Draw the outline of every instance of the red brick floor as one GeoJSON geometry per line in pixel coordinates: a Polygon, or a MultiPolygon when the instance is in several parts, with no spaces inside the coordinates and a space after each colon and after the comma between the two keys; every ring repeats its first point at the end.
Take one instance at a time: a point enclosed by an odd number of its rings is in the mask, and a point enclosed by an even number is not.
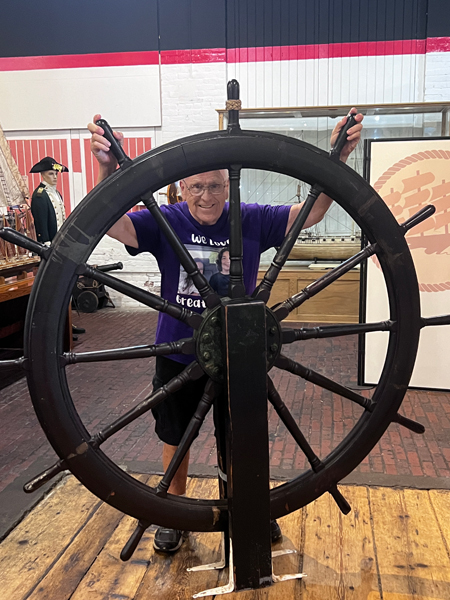
{"type": "MultiPolygon", "coordinates": [[[[413,486],[450,487],[450,394],[436,391],[410,390],[401,408],[401,413],[426,425],[426,432],[422,437],[393,424],[368,456],[353,473],[354,482],[413,486]]],[[[142,400],[151,390],[153,359],[73,365],[66,370],[75,405],[89,432],[94,433],[142,400]]],[[[276,386],[289,409],[301,425],[303,433],[321,457],[326,456],[352,428],[361,413],[358,406],[288,373],[274,369],[273,376],[276,386]]],[[[25,378],[0,391],[0,492],[40,461],[51,463],[56,457],[38,423],[32,407],[25,378]]],[[[157,314],[141,309],[125,311],[107,308],[92,314],[75,315],[74,321],[88,330],[75,345],[75,352],[153,343],[157,314]]],[[[357,338],[353,336],[301,342],[284,347],[285,354],[339,382],[349,386],[356,383],[357,338]]],[[[152,415],[145,415],[110,439],[102,448],[117,462],[136,471],[151,472],[161,470],[162,443],[154,436],[152,415]]],[[[305,458],[279,420],[274,410],[269,408],[270,456],[273,477],[291,478],[305,468],[305,458]]],[[[209,415],[191,451],[192,472],[207,475],[213,474],[216,461],[212,419],[209,415]]]]}

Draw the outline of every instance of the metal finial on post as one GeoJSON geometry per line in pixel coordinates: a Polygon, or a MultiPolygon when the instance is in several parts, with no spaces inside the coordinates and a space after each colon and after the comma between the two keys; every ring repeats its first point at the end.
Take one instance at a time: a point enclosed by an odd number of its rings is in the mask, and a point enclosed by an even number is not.
{"type": "Polygon", "coordinates": [[[239,121],[239,111],[241,107],[241,102],[239,98],[240,87],[238,81],[236,79],[230,80],[227,85],[227,97],[226,108],[228,111],[228,131],[236,128],[240,128],[239,121]]]}

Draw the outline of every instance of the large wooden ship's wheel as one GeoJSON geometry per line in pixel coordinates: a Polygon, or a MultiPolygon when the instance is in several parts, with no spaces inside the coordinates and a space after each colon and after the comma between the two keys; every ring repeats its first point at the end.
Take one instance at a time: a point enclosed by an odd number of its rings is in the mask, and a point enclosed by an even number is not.
{"type": "Polygon", "coordinates": [[[400,225],[378,195],[363,178],[334,157],[304,142],[277,134],[240,130],[237,110],[231,108],[228,130],[196,135],[161,146],[130,161],[122,153],[121,168],[90,192],[63,225],[49,249],[4,229],[1,235],[39,253],[43,260],[33,288],[27,313],[24,357],[18,362],[26,368],[29,388],[39,421],[61,461],[29,483],[26,490],[31,491],[60,471],[68,468],[92,493],[121,511],[137,518],[143,528],[151,523],[182,530],[203,531],[223,531],[227,525],[227,501],[177,497],[166,493],[172,477],[188,448],[198,426],[226,379],[226,358],[222,341],[223,307],[228,301],[217,296],[167,222],[151,194],[172,182],[197,173],[228,168],[230,173],[230,302],[251,306],[256,302],[265,304],[266,370],[268,398],[309,462],[310,468],[270,492],[270,516],[276,519],[308,504],[325,492],[331,493],[344,513],[350,508],[336,486],[368,455],[392,421],[421,434],[423,427],[398,414],[414,365],[421,327],[448,321],[421,318],[418,285],[412,260],[405,238],[407,230],[433,212],[430,208],[400,225]],[[192,312],[87,265],[91,254],[110,227],[139,201],[143,201],[172,243],[183,267],[191,276],[207,306],[202,314],[192,312]],[[63,351],[63,334],[70,295],[78,276],[88,276],[151,307],[193,326],[193,338],[165,344],[83,353],[68,353],[63,351]],[[168,355],[182,352],[196,354],[196,360],[180,375],[99,432],[89,433],[75,408],[65,371],[69,364],[168,355]],[[291,176],[312,186],[308,198],[261,284],[249,298],[243,288],[239,185],[241,169],[261,169],[291,176]],[[126,473],[102,451],[102,444],[164,399],[168,393],[207,373],[209,379],[195,422],[191,425],[171,466],[157,488],[151,488],[126,473]],[[277,306],[269,308],[271,289],[318,195],[323,191],[339,203],[360,226],[368,243],[360,252],[277,306]],[[293,310],[372,255],[377,257],[383,273],[389,299],[390,318],[385,322],[294,329],[282,326],[282,320],[293,310]],[[390,340],[377,388],[370,399],[284,356],[282,347],[300,340],[365,333],[385,330],[390,340]],[[362,407],[362,414],[348,435],[327,455],[318,457],[272,382],[270,369],[281,368],[362,407]]]}

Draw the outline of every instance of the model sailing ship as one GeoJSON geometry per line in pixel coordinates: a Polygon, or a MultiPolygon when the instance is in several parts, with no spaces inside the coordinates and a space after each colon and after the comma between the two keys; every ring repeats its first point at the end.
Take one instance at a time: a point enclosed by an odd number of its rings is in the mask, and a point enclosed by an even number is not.
{"type": "MultiPolygon", "coordinates": [[[[361,250],[361,233],[353,220],[350,226],[346,226],[334,219],[325,217],[323,221],[317,225],[301,232],[289,256],[289,260],[296,260],[316,262],[319,261],[341,261],[349,258],[361,250]],[[338,224],[333,227],[333,220],[338,224]]],[[[303,201],[301,183],[297,188],[297,197],[299,202],[303,201]]]]}
{"type": "MultiPolygon", "coordinates": [[[[24,181],[12,156],[8,143],[0,125],[0,227],[10,227],[36,240],[36,236],[33,220],[27,201],[29,194],[28,188],[24,181]]],[[[16,267],[38,262],[36,257],[31,256],[28,251],[0,238],[0,271],[4,277],[9,275],[4,271],[11,267],[16,267]]]]}
{"type": "Polygon", "coordinates": [[[311,233],[300,235],[289,256],[290,260],[317,261],[341,261],[349,258],[361,250],[361,237],[359,232],[355,232],[355,234],[343,235],[327,234],[323,235],[311,233]]]}

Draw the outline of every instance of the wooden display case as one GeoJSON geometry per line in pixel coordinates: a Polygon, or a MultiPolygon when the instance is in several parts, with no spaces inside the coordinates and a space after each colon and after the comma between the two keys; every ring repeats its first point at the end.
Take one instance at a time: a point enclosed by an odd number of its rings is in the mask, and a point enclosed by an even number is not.
{"type": "MultiPolygon", "coordinates": [[[[359,323],[359,294],[360,274],[359,270],[354,269],[344,275],[325,289],[312,298],[306,301],[303,305],[291,312],[285,321],[332,323],[359,323]]],[[[272,306],[299,292],[304,288],[323,275],[328,269],[311,269],[305,266],[292,266],[288,264],[282,270],[272,291],[269,303],[272,306]]],[[[258,284],[266,271],[261,267],[258,274],[258,284]]]]}

